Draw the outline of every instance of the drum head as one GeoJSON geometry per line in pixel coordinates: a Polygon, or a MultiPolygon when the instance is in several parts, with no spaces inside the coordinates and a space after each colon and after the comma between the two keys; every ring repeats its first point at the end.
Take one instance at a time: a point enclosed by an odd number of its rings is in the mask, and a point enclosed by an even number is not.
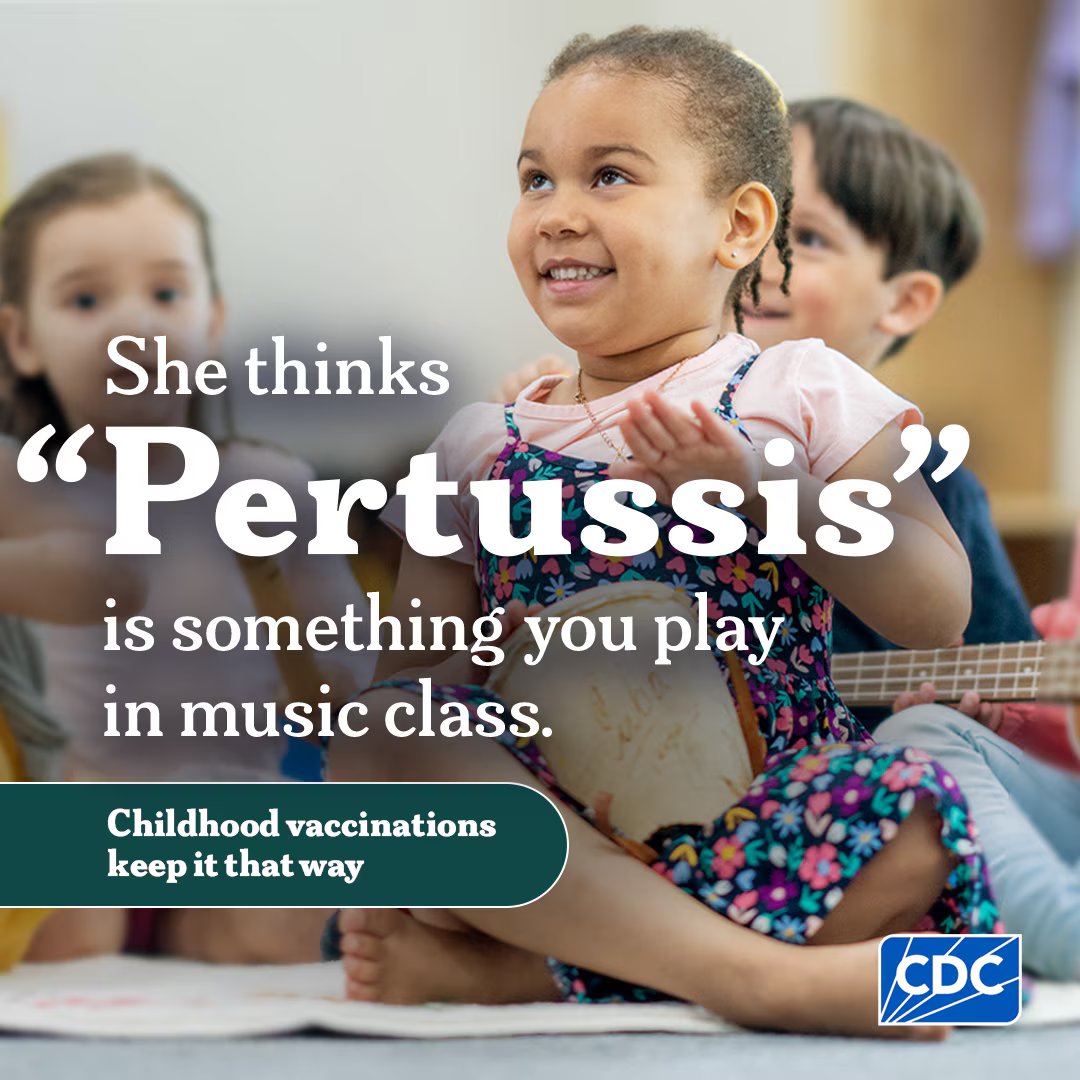
{"type": "Polygon", "coordinates": [[[552,728],[551,736],[536,739],[561,787],[580,801],[594,807],[610,795],[610,821],[632,839],[645,840],[662,825],[711,822],[743,795],[752,781],[750,759],[728,685],[711,649],[697,649],[697,615],[689,597],[656,582],[629,582],[588,589],[544,609],[538,617],[543,635],[549,632],[551,619],[558,619],[542,661],[532,664],[540,650],[529,626],[520,627],[505,643],[506,659],[487,684],[508,702],[527,701],[537,705],[540,726],[552,728]],[[670,653],[670,665],[656,665],[660,628],[669,627],[669,641],[680,641],[681,629],[675,619],[684,619],[691,635],[687,649],[670,653]],[[606,640],[620,645],[629,631],[635,649],[611,651],[603,645],[606,640]],[[589,637],[584,621],[592,623],[594,642],[588,650],[579,648],[589,637]]]}

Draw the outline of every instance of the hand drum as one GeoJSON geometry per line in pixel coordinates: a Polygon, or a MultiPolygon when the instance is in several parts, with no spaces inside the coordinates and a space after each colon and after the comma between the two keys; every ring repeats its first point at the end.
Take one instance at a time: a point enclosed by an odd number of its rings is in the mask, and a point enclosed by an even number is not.
{"type": "Polygon", "coordinates": [[[682,616],[696,636],[697,620],[691,600],[673,588],[653,582],[628,582],[587,589],[544,609],[542,619],[560,617],[542,661],[534,666],[525,661],[539,649],[527,625],[519,628],[505,643],[506,659],[487,684],[508,702],[527,701],[537,704],[540,726],[552,728],[552,735],[537,742],[563,789],[589,807],[610,804],[610,821],[629,838],[643,842],[661,825],[711,822],[746,793],[753,778],[750,755],[727,681],[712,651],[694,649],[696,638],[681,652],[669,654],[670,665],[656,666],[659,618],[682,616]],[[610,617],[614,642],[623,640],[623,617],[631,618],[635,651],[609,651],[602,646],[602,617],[610,617]],[[588,633],[581,622],[567,624],[576,617],[593,623],[596,642],[584,652],[565,645],[563,631],[571,644],[581,645],[588,633]]]}

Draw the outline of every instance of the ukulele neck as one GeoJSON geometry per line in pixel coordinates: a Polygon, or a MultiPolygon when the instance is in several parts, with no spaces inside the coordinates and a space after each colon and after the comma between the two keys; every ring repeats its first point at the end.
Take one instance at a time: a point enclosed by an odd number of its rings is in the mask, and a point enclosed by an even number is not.
{"type": "Polygon", "coordinates": [[[1080,698],[1080,641],[1049,642],[1039,641],[968,646],[951,649],[877,652],[833,655],[831,665],[832,679],[846,705],[890,705],[901,692],[916,690],[922,682],[934,683],[941,701],[958,701],[965,692],[973,691],[987,701],[1043,700],[1048,701],[1070,701],[1080,698]]]}

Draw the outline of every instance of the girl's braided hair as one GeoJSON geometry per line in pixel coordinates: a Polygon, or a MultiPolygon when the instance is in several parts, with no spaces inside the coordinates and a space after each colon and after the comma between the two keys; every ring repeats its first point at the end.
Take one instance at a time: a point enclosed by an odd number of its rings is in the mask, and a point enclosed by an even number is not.
{"type": "MultiPolygon", "coordinates": [[[[783,292],[787,292],[791,269],[789,226],[792,200],[790,128],[782,95],[768,73],[737,50],[702,30],[684,29],[656,30],[643,26],[633,26],[600,39],[584,34],[572,39],[549,66],[545,86],[583,67],[666,80],[678,86],[683,94],[685,135],[705,152],[709,163],[708,195],[721,198],[742,184],[757,181],[769,188],[777,202],[779,216],[773,239],[784,267],[783,292]]],[[[742,298],[748,294],[757,304],[762,258],[762,254],[737,272],[729,292],[737,328],[742,331],[742,298]]]]}

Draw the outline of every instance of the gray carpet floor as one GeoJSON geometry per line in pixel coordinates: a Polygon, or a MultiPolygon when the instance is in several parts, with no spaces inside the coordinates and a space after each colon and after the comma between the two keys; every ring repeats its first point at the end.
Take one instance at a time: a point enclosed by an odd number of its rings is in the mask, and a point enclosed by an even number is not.
{"type": "Polygon", "coordinates": [[[797,1080],[820,1077],[830,1080],[1031,1080],[1080,1074],[1080,1031],[1079,1027],[958,1031],[946,1043],[905,1045],[873,1041],[744,1034],[713,1037],[644,1035],[559,1036],[440,1041],[431,1042],[330,1037],[319,1034],[248,1040],[162,1040],[148,1041],[43,1039],[38,1037],[0,1037],[0,1076],[5,1080],[186,1080],[364,1080],[373,1076],[396,1080],[552,1080],[625,1078],[695,1080],[722,1080],[760,1076],[797,1080]]]}

